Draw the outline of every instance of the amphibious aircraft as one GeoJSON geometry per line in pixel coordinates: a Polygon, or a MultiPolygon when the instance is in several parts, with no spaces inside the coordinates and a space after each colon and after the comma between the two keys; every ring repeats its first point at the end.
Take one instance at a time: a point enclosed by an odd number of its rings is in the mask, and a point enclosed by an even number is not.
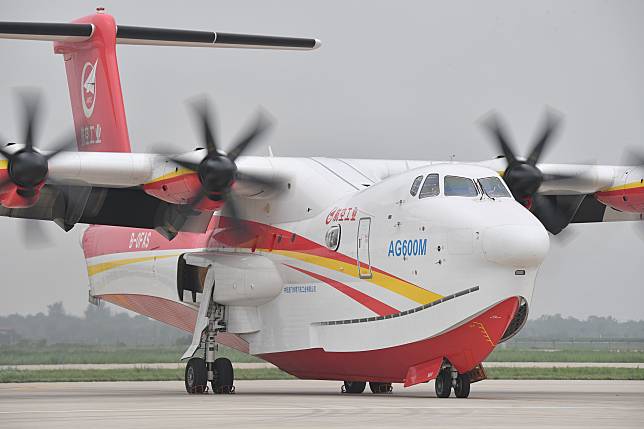
{"type": "Polygon", "coordinates": [[[194,151],[131,153],[116,56],[116,44],[142,45],[313,50],[321,45],[314,39],[147,28],[120,25],[102,10],[67,24],[0,22],[1,38],[53,41],[54,52],[64,57],[76,133],[47,151],[36,148],[37,98],[23,94],[24,140],[0,147],[0,215],[54,222],[67,232],[77,224],[89,224],[82,237],[91,302],[106,301],[193,333],[193,342],[181,358],[187,361],[184,386],[191,395],[205,392],[228,393],[235,391],[231,361],[216,355],[218,343],[258,356],[298,378],[338,380],[347,394],[363,393],[368,382],[372,393],[391,392],[393,382],[409,386],[434,380],[437,397],[468,397],[471,383],[486,378],[482,363],[495,347],[515,335],[527,320],[538,269],[548,252],[550,239],[572,223],[642,221],[644,210],[644,157],[636,156],[632,166],[548,164],[538,163],[559,125],[559,116],[550,112],[528,157],[516,156],[501,120],[491,115],[484,123],[503,155],[491,160],[468,163],[403,160],[262,157],[243,155],[268,129],[271,121],[263,114],[226,152],[216,136],[207,99],[191,103],[204,139],[194,151]]]}

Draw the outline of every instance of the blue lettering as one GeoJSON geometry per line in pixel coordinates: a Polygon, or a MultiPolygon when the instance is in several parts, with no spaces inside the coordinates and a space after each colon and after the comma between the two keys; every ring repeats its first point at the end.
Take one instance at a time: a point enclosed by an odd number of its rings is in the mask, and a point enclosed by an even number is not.
{"type": "Polygon", "coordinates": [[[426,255],[427,239],[422,239],[424,240],[419,240],[419,255],[426,255]]]}
{"type": "Polygon", "coordinates": [[[427,254],[427,239],[410,239],[408,240],[402,240],[390,241],[388,247],[387,256],[401,256],[405,257],[410,256],[422,256],[427,254]]]}

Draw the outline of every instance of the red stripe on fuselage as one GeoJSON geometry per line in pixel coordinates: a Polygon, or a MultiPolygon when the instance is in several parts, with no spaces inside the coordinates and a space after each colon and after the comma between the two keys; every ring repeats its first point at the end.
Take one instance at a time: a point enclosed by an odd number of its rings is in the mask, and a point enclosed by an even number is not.
{"type": "Polygon", "coordinates": [[[385,316],[391,314],[398,313],[398,310],[374,298],[333,279],[287,264],[283,265],[296,270],[325,283],[351,298],[366,307],[380,316],[385,316]]]}
{"type": "MultiPolygon", "coordinates": [[[[326,258],[357,266],[356,259],[329,249],[325,246],[289,231],[269,225],[247,220],[242,221],[251,238],[241,244],[237,238],[239,235],[231,232],[232,223],[229,218],[221,216],[214,216],[211,221],[206,232],[202,234],[181,232],[171,242],[154,230],[106,226],[91,226],[85,233],[83,239],[83,247],[86,258],[110,254],[151,250],[160,251],[165,250],[199,248],[242,248],[250,250],[259,249],[282,251],[293,251],[326,258]],[[129,245],[132,238],[136,239],[138,234],[145,231],[151,232],[149,246],[145,248],[129,245]]],[[[394,275],[372,266],[372,271],[389,276],[424,290],[426,289],[394,275]]]]}

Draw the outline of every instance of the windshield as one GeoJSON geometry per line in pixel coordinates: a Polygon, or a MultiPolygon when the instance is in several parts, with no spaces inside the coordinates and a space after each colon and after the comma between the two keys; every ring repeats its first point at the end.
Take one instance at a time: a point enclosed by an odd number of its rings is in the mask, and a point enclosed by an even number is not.
{"type": "Polygon", "coordinates": [[[420,191],[419,198],[422,199],[428,197],[438,196],[440,191],[439,186],[439,174],[429,174],[425,180],[422,187],[420,191]]]}
{"type": "Polygon", "coordinates": [[[474,197],[478,196],[478,191],[476,186],[472,180],[468,178],[456,176],[445,176],[444,181],[444,194],[447,196],[453,196],[474,197]]]}
{"type": "Polygon", "coordinates": [[[479,179],[479,182],[485,194],[492,198],[507,197],[511,197],[509,192],[498,177],[488,177],[479,179]]]}

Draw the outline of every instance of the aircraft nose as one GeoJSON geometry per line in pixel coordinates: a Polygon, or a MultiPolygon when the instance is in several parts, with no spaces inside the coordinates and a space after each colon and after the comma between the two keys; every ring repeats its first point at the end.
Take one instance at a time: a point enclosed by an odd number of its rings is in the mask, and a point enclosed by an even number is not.
{"type": "Polygon", "coordinates": [[[549,249],[549,237],[547,231],[540,225],[506,225],[490,227],[483,231],[483,249],[485,257],[489,261],[504,265],[520,268],[538,266],[544,259],[549,249]]]}

